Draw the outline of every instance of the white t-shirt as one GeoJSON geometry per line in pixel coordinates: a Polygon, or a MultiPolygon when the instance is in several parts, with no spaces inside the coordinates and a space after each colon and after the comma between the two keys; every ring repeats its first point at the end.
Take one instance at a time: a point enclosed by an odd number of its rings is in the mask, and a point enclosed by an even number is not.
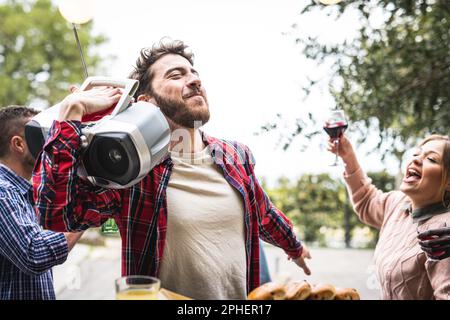
{"type": "Polygon", "coordinates": [[[206,147],[202,152],[191,154],[182,154],[170,152],[174,165],[167,189],[168,220],[165,247],[159,276],[163,287],[195,299],[246,299],[246,265],[244,211],[242,195],[226,181],[222,169],[214,163],[206,147]]]}

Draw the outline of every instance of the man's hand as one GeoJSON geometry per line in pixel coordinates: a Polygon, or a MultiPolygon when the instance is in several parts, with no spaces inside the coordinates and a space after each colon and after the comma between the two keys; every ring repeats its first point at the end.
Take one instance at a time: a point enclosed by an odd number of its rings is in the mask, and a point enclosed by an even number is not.
{"type": "Polygon", "coordinates": [[[429,258],[437,260],[441,260],[450,257],[450,227],[428,230],[423,232],[418,235],[419,240],[419,244],[422,250],[426,253],[429,258]]]}
{"type": "Polygon", "coordinates": [[[82,232],[78,232],[68,233],[69,232],[64,233],[67,243],[69,252],[70,252],[77,242],[81,237],[83,235],[84,231],[80,231],[82,232]]]}
{"type": "Polygon", "coordinates": [[[76,120],[80,121],[83,116],[87,114],[91,114],[97,112],[107,109],[119,101],[122,94],[121,89],[109,87],[95,87],[89,90],[82,91],[72,85],[70,89],[71,93],[61,102],[59,121],[70,120],[76,120]]]}
{"type": "MultiPolygon", "coordinates": [[[[308,249],[304,244],[301,256],[297,258],[293,259],[292,259],[299,267],[303,269],[304,273],[307,275],[311,275],[311,272],[305,261],[305,259],[311,259],[311,256],[308,249]]],[[[288,260],[291,260],[291,258],[288,258],[288,260]]]]}

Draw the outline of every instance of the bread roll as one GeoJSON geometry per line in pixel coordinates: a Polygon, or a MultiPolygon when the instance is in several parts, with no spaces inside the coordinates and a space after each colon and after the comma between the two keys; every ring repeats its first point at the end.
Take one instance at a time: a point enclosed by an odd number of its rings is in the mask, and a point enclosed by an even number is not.
{"type": "Polygon", "coordinates": [[[336,291],[335,300],[360,300],[360,296],[357,290],[353,288],[336,288],[336,291]]]}
{"type": "Polygon", "coordinates": [[[309,299],[314,300],[333,300],[336,294],[336,290],[335,290],[334,286],[327,284],[320,284],[313,286],[309,299]]]}
{"type": "Polygon", "coordinates": [[[248,300],[281,300],[285,299],[285,289],[283,285],[272,282],[268,282],[259,287],[254,289],[248,295],[248,300]]]}
{"type": "Polygon", "coordinates": [[[311,288],[310,284],[305,281],[294,281],[296,282],[292,282],[288,283],[285,287],[286,295],[286,300],[304,300],[308,298],[310,296],[311,292],[311,288]]]}

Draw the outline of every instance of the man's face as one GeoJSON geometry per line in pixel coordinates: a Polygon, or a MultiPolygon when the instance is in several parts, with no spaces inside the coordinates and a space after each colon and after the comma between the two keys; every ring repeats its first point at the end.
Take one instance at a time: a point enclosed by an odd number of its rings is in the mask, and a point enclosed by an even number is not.
{"type": "MultiPolygon", "coordinates": [[[[24,167],[31,171],[32,172],[33,169],[35,164],[35,160],[31,153],[26,141],[25,135],[25,131],[23,131],[21,135],[21,137],[23,140],[25,151],[22,159],[24,167]]],[[[31,117],[26,120],[26,123],[30,121],[31,121],[32,117],[31,117]]]]}
{"type": "MultiPolygon", "coordinates": [[[[11,137],[15,140],[13,144],[17,147],[15,152],[14,151],[15,157],[15,161],[20,164],[22,168],[26,174],[31,176],[35,163],[35,160],[30,151],[26,142],[25,136],[24,133],[22,133],[11,137]]],[[[12,150],[9,152],[13,152],[12,150]]]]}
{"type": "Polygon", "coordinates": [[[199,76],[188,60],[181,56],[176,54],[167,54],[156,61],[150,70],[153,73],[151,102],[155,103],[168,118],[178,125],[188,128],[194,128],[194,122],[199,121],[203,125],[208,122],[210,116],[208,103],[205,90],[202,86],[199,76]]]}
{"type": "MultiPolygon", "coordinates": [[[[24,146],[24,152],[21,157],[21,162],[24,169],[26,169],[27,173],[31,173],[33,169],[35,164],[35,160],[30,151],[27,144],[24,132],[19,136],[21,137],[23,141],[22,142],[24,146]]],[[[27,121],[31,120],[31,118],[27,121]]]]}
{"type": "Polygon", "coordinates": [[[25,154],[24,153],[23,164],[25,168],[32,170],[30,171],[31,173],[33,169],[35,164],[35,160],[32,155],[27,146],[27,150],[25,154]]]}

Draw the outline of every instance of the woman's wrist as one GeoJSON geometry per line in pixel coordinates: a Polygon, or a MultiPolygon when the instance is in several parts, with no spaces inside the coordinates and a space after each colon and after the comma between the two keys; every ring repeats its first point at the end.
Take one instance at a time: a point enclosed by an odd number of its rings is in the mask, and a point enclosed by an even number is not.
{"type": "Polygon", "coordinates": [[[343,158],[343,159],[345,166],[345,173],[349,175],[355,173],[359,168],[359,164],[355,154],[353,153],[355,152],[351,152],[347,157],[343,158]]]}

